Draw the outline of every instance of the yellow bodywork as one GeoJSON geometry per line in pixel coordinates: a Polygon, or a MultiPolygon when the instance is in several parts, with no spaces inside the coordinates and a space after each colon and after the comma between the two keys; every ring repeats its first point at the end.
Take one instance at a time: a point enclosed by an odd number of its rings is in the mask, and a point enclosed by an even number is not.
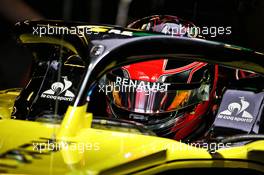
{"type": "MultiPolygon", "coordinates": [[[[264,141],[257,141],[241,146],[220,149],[213,153],[209,153],[207,149],[194,147],[184,143],[169,139],[132,133],[109,130],[97,129],[91,127],[91,122],[93,117],[91,113],[87,113],[87,104],[80,106],[69,106],[61,124],[11,119],[11,113],[13,109],[14,101],[20,91],[0,91],[0,132],[0,173],[21,174],[67,174],[65,175],[77,174],[153,174],[166,171],[167,170],[189,168],[243,168],[256,170],[264,173],[264,141]]],[[[65,42],[61,43],[55,39],[44,37],[42,41],[38,38],[36,42],[47,42],[53,44],[58,42],[74,52],[77,50],[70,44],[65,42]]],[[[35,42],[35,38],[24,35],[19,38],[26,43],[35,42]]]]}
{"type": "Polygon", "coordinates": [[[7,89],[9,90],[4,90],[0,91],[0,119],[3,118],[1,119],[6,119],[10,118],[11,114],[13,110],[13,107],[15,99],[19,94],[20,93],[20,89],[7,89]]]}
{"type": "Polygon", "coordinates": [[[169,139],[130,133],[96,129],[91,128],[92,114],[86,112],[87,104],[77,107],[71,106],[69,107],[61,124],[42,123],[38,122],[7,119],[0,120],[0,173],[52,174],[126,174],[130,173],[141,174],[153,174],[171,169],[177,169],[195,167],[213,167],[248,168],[264,172],[264,141],[257,141],[243,146],[221,149],[214,153],[209,153],[206,149],[193,147],[186,144],[169,139]]]}

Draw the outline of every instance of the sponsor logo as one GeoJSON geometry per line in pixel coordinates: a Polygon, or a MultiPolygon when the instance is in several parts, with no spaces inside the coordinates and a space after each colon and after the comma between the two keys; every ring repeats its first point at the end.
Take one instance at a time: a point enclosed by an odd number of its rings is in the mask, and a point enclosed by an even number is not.
{"type": "Polygon", "coordinates": [[[63,101],[72,101],[75,96],[70,90],[67,90],[72,86],[72,82],[67,79],[67,75],[66,77],[62,77],[63,79],[63,83],[61,82],[56,82],[51,85],[51,89],[49,89],[45,91],[41,94],[41,98],[45,98],[63,101]]]}
{"type": "Polygon", "coordinates": [[[221,112],[220,113],[217,117],[218,118],[234,121],[243,122],[251,123],[252,122],[254,117],[247,111],[245,110],[249,107],[250,103],[244,99],[246,98],[244,97],[238,97],[240,98],[240,102],[234,102],[229,104],[227,109],[221,112]]]}
{"type": "Polygon", "coordinates": [[[162,83],[154,82],[154,83],[143,81],[133,80],[126,78],[116,77],[116,81],[106,85],[102,84],[99,84],[99,92],[102,92],[106,94],[114,92],[141,92],[145,94],[145,95],[149,95],[154,92],[167,92],[168,88],[171,84],[169,83],[162,83]]]}

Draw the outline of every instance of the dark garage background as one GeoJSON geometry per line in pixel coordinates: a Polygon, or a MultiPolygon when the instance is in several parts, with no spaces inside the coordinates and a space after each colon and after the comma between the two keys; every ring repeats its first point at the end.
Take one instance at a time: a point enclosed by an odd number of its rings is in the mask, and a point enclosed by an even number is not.
{"type": "MultiPolygon", "coordinates": [[[[227,36],[221,36],[211,39],[248,47],[264,52],[263,42],[264,40],[264,1],[262,0],[182,0],[94,0],[24,0],[0,0],[0,11],[3,3],[13,1],[19,1],[24,4],[30,9],[35,12],[39,18],[67,20],[74,21],[81,21],[89,23],[118,24],[126,24],[133,20],[146,16],[157,14],[162,14],[175,15],[194,22],[198,26],[232,26],[232,34],[227,36]]],[[[0,89],[19,87],[23,86],[27,80],[27,76],[31,60],[30,54],[26,51],[16,45],[15,36],[11,28],[16,20],[10,18],[6,13],[0,12],[0,89]]],[[[11,15],[16,16],[18,20],[33,18],[22,11],[22,15],[18,13],[15,6],[10,6],[11,15]]]]}

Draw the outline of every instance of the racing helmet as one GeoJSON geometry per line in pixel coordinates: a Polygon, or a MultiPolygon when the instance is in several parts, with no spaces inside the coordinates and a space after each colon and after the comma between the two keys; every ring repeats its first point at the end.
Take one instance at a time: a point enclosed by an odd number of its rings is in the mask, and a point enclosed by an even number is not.
{"type": "MultiPolygon", "coordinates": [[[[107,92],[107,108],[108,114],[112,117],[139,122],[143,124],[159,136],[181,140],[185,139],[205,124],[206,116],[205,114],[209,112],[215,95],[218,67],[202,62],[193,62],[184,60],[178,61],[166,58],[157,58],[154,60],[127,65],[109,72],[105,77],[106,83],[114,87],[112,91],[107,92]]],[[[177,37],[192,37],[187,26],[194,26],[193,24],[174,16],[170,16],[166,15],[160,16],[155,15],[141,19],[132,23],[127,27],[131,28],[145,30],[155,32],[159,32],[177,37]]]]}

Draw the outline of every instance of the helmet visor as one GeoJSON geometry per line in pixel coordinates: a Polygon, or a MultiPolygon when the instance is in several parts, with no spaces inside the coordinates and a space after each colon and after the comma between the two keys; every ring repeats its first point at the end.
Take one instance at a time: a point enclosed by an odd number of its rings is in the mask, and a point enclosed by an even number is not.
{"type": "Polygon", "coordinates": [[[168,112],[175,111],[190,106],[209,99],[209,88],[206,84],[200,83],[191,83],[186,86],[186,84],[156,83],[137,80],[132,80],[127,78],[123,78],[116,76],[112,74],[108,74],[106,78],[108,87],[107,95],[110,102],[118,107],[128,111],[133,112],[148,114],[168,112]]]}

